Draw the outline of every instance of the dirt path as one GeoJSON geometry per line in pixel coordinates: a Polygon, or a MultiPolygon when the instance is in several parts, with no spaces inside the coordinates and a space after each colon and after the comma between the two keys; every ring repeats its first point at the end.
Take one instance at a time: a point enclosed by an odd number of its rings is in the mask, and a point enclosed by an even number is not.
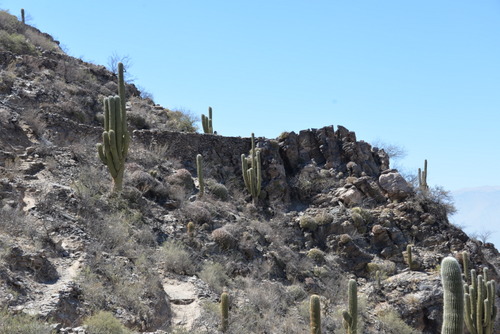
{"type": "Polygon", "coordinates": [[[189,331],[192,327],[194,320],[200,316],[201,312],[201,305],[196,292],[195,286],[189,281],[181,281],[169,278],[165,278],[163,282],[163,287],[169,298],[171,304],[172,316],[172,325],[183,327],[189,331]]]}
{"type": "Polygon", "coordinates": [[[65,293],[72,290],[72,285],[78,274],[82,264],[83,259],[82,255],[81,257],[65,258],[56,259],[53,263],[55,265],[60,276],[58,280],[51,284],[46,284],[38,283],[34,288],[37,292],[34,300],[24,305],[24,312],[34,315],[48,315],[58,309],[58,306],[65,293]]]}

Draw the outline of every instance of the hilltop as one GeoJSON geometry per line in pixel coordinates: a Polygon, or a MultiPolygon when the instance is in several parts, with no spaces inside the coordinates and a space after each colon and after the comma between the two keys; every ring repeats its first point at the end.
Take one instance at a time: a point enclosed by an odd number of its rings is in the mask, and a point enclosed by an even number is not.
{"type": "Polygon", "coordinates": [[[103,99],[118,92],[117,75],[104,68],[66,55],[52,37],[18,21],[6,12],[0,12],[0,303],[6,307],[0,314],[4,322],[29,313],[36,333],[83,333],[85,320],[96,313],[118,320],[133,331],[163,333],[219,333],[220,318],[218,308],[220,295],[225,288],[231,299],[229,333],[303,333],[309,330],[309,295],[320,295],[324,332],[343,333],[342,312],[346,307],[348,279],[356,279],[359,299],[359,321],[364,333],[439,333],[442,321],[442,291],[438,267],[445,255],[459,257],[464,250],[470,254],[472,268],[489,268],[489,277],[499,281],[500,257],[493,245],[471,238],[447,220],[452,207],[445,193],[435,189],[424,191],[406,181],[390,164],[388,153],[357,138],[355,133],[340,125],[280,134],[276,139],[257,137],[255,141],[262,160],[262,191],[254,202],[246,189],[242,175],[241,154],[249,154],[252,139],[196,133],[196,119],[179,111],[167,109],[144,97],[134,85],[126,84],[128,126],[131,138],[122,193],[111,193],[112,179],[98,157],[95,145],[102,141],[103,99]],[[203,156],[206,193],[200,196],[195,155],[203,156]],[[410,267],[405,256],[409,244],[414,257],[410,267]]]}

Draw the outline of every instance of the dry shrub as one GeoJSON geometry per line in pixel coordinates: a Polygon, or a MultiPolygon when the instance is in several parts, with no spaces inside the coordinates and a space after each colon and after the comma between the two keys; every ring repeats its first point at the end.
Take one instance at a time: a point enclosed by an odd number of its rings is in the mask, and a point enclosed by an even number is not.
{"type": "Polygon", "coordinates": [[[188,170],[184,169],[178,169],[171,175],[167,177],[167,183],[172,185],[176,185],[180,187],[186,191],[187,193],[191,193],[194,189],[195,188],[193,180],[191,174],[188,170]]]}
{"type": "Polygon", "coordinates": [[[229,282],[229,277],[226,273],[225,269],[220,263],[214,262],[208,262],[203,265],[202,270],[198,274],[199,278],[209,285],[212,290],[219,294],[222,293],[224,287],[226,287],[229,282]]]}
{"type": "Polygon", "coordinates": [[[206,223],[208,224],[212,224],[212,214],[208,208],[208,204],[198,201],[194,202],[190,202],[185,204],[181,211],[182,216],[185,221],[192,221],[198,225],[202,225],[206,223]]]}
{"type": "Polygon", "coordinates": [[[173,240],[169,240],[164,243],[160,249],[159,254],[159,261],[163,262],[164,269],[170,272],[173,272],[179,274],[185,274],[190,275],[194,273],[195,269],[195,265],[191,254],[184,245],[177,241],[173,240]]]}
{"type": "Polygon", "coordinates": [[[0,334],[12,334],[16,333],[29,334],[49,334],[53,333],[51,326],[29,315],[22,313],[14,314],[10,314],[6,309],[0,309],[0,334]]]}
{"type": "Polygon", "coordinates": [[[214,230],[211,234],[211,235],[214,241],[223,249],[231,249],[235,247],[237,242],[237,239],[224,227],[214,230]]]}
{"type": "Polygon", "coordinates": [[[386,333],[395,334],[419,334],[422,332],[412,328],[402,320],[402,319],[394,310],[390,309],[379,311],[377,315],[381,325],[381,329],[386,333]]]}

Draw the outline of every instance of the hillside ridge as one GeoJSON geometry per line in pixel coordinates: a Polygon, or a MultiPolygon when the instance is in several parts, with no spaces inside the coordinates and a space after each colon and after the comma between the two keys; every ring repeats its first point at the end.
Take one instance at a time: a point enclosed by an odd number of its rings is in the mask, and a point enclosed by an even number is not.
{"type": "MultiPolygon", "coordinates": [[[[57,42],[40,32],[38,44],[20,49],[0,51],[0,301],[8,309],[0,311],[0,321],[14,314],[30,314],[39,319],[40,333],[84,333],[88,328],[82,326],[89,317],[103,310],[137,333],[219,333],[220,321],[218,311],[220,295],[225,289],[231,296],[230,333],[303,333],[309,329],[309,295],[320,295],[324,332],[343,333],[342,317],[338,312],[346,307],[348,279],[356,279],[360,301],[359,322],[363,333],[440,333],[442,321],[442,294],[438,266],[446,255],[461,259],[463,250],[468,252],[473,269],[489,268],[489,279],[500,280],[500,255],[493,245],[471,238],[447,220],[451,208],[446,194],[434,189],[424,191],[406,181],[390,164],[388,153],[356,138],[356,133],[338,125],[281,134],[277,139],[255,138],[262,160],[262,191],[255,202],[246,189],[242,177],[241,154],[249,154],[252,139],[195,133],[195,119],[178,111],[170,110],[141,97],[141,91],[127,83],[127,115],[131,139],[122,194],[111,193],[112,179],[97,156],[96,144],[102,140],[103,98],[117,93],[117,76],[101,66],[70,57],[57,48],[43,49],[57,42]],[[203,155],[205,192],[201,197],[195,155],[203,155]],[[408,265],[408,245],[414,260],[408,265]]],[[[11,18],[1,14],[0,29],[11,18]]],[[[495,302],[500,306],[498,288],[495,302]]],[[[495,329],[500,328],[498,314],[495,329]]],[[[16,33],[26,33],[21,26],[16,33]]]]}

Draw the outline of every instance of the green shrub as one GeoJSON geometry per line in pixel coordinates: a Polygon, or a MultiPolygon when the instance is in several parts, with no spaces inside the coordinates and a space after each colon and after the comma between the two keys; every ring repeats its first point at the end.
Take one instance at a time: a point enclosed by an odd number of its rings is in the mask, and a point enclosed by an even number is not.
{"type": "Polygon", "coordinates": [[[0,309],[0,334],[49,334],[54,333],[49,325],[42,322],[26,314],[21,313],[13,315],[8,313],[5,309],[0,309]]]}
{"type": "Polygon", "coordinates": [[[6,50],[18,54],[32,54],[32,55],[36,54],[36,50],[33,45],[29,43],[23,35],[15,33],[9,33],[3,30],[0,30],[0,49],[6,50]]]}
{"type": "Polygon", "coordinates": [[[301,228],[306,230],[315,231],[317,228],[318,224],[315,218],[312,217],[308,215],[304,215],[300,217],[299,223],[301,228]]]}
{"type": "Polygon", "coordinates": [[[121,324],[110,312],[104,311],[99,311],[99,312],[86,319],[84,323],[87,327],[86,334],[127,334],[131,333],[128,329],[121,324]]]}
{"type": "Polygon", "coordinates": [[[325,253],[321,250],[317,248],[313,248],[309,250],[307,254],[307,257],[315,261],[316,262],[320,263],[324,262],[325,258],[325,253]]]}
{"type": "Polygon", "coordinates": [[[223,184],[215,182],[214,180],[207,180],[207,187],[210,192],[211,193],[216,197],[219,199],[224,201],[228,199],[229,195],[228,193],[228,189],[223,184]]]}

